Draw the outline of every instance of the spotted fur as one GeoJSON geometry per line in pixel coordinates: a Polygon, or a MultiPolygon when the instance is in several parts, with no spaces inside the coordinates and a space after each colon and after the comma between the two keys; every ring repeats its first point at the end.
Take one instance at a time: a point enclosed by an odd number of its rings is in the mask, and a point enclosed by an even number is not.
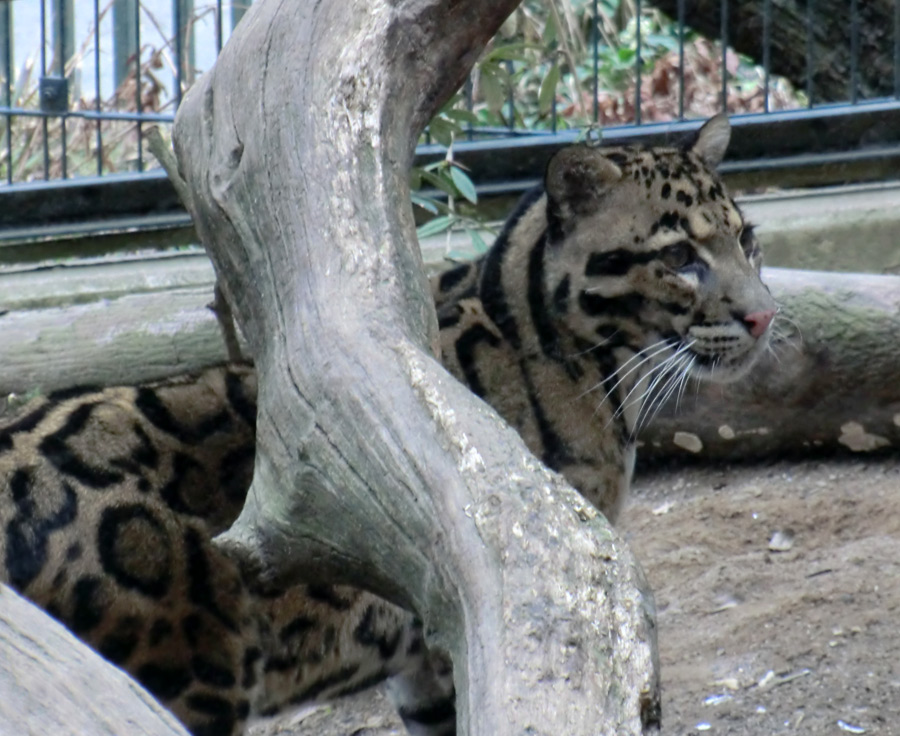
{"type": "MultiPolygon", "coordinates": [[[[0,426],[0,578],[37,602],[105,656],[134,675],[198,735],[237,735],[250,717],[271,715],[289,706],[356,690],[388,676],[406,722],[415,734],[453,734],[452,682],[448,664],[425,653],[420,623],[412,615],[369,594],[332,585],[306,585],[275,593],[248,588],[233,564],[209,541],[237,518],[253,469],[256,382],[251,369],[234,366],[212,369],[199,376],[145,386],[65,391],[36,401],[19,417],[0,426]]],[[[526,196],[485,258],[438,275],[433,283],[446,367],[515,426],[532,450],[613,519],[630,482],[636,432],[660,397],[677,389],[683,376],[738,381],[765,346],[775,304],[758,278],[759,252],[751,231],[714,171],[727,146],[729,125],[721,116],[706,124],[692,145],[682,148],[565,148],[549,164],[544,188],[526,196]]]]}

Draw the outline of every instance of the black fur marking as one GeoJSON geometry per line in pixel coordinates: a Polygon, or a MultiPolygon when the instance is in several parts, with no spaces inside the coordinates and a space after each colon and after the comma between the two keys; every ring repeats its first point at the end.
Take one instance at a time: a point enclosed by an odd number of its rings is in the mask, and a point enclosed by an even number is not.
{"type": "Polygon", "coordinates": [[[693,204],[693,197],[689,194],[683,191],[679,190],[676,195],[676,200],[682,204],[687,207],[691,207],[693,204]]]}
{"type": "Polygon", "coordinates": [[[287,657],[275,656],[267,659],[264,664],[263,670],[265,673],[276,672],[291,672],[296,670],[298,666],[298,660],[293,657],[287,657]]]}
{"type": "Polygon", "coordinates": [[[0,449],[7,448],[12,449],[12,436],[19,433],[26,433],[32,431],[46,416],[52,407],[51,403],[45,403],[34,410],[15,421],[7,425],[0,434],[0,449]]]}
{"type": "Polygon", "coordinates": [[[99,599],[98,593],[101,587],[101,581],[98,577],[86,576],[78,580],[73,587],[73,606],[71,618],[67,620],[67,625],[71,627],[73,632],[80,635],[86,634],[100,624],[106,612],[106,608],[99,599]]]}
{"type": "Polygon", "coordinates": [[[185,549],[187,556],[187,568],[189,580],[189,596],[191,601],[206,610],[231,631],[237,631],[236,623],[229,615],[220,609],[217,603],[211,581],[212,577],[207,552],[204,548],[200,534],[194,528],[189,528],[185,531],[184,540],[185,549]]]}
{"type": "Polygon", "coordinates": [[[142,625],[142,620],[136,616],[124,616],[116,623],[115,628],[112,632],[103,637],[97,648],[99,652],[103,657],[117,665],[123,665],[131,656],[139,644],[142,625]]]}
{"type": "Polygon", "coordinates": [[[81,558],[83,551],[81,544],[76,542],[69,546],[66,551],[66,562],[74,562],[81,558]]]}
{"type": "Polygon", "coordinates": [[[549,468],[558,470],[564,464],[572,462],[572,458],[567,449],[565,444],[557,433],[551,422],[545,413],[543,405],[539,402],[533,388],[530,378],[526,378],[529,400],[540,434],[544,450],[542,456],[543,461],[549,468]]]}
{"type": "Polygon", "coordinates": [[[153,469],[157,469],[159,462],[159,455],[146,432],[139,424],[135,423],[132,428],[139,440],[139,444],[132,454],[132,459],[137,465],[153,469]]]}
{"type": "Polygon", "coordinates": [[[439,282],[439,290],[442,292],[448,292],[468,276],[472,267],[468,264],[464,264],[453,268],[440,275],[439,282]]]}
{"type": "Polygon", "coordinates": [[[199,727],[192,727],[192,733],[196,736],[219,736],[232,733],[235,727],[237,720],[234,710],[230,702],[224,698],[203,693],[188,695],[185,701],[186,706],[193,712],[208,716],[212,716],[212,720],[199,727]]]}
{"type": "Polygon", "coordinates": [[[348,665],[328,676],[312,682],[309,686],[295,696],[291,698],[290,704],[301,704],[315,698],[334,686],[339,685],[349,680],[359,671],[359,665],[348,665]]]}
{"type": "Polygon", "coordinates": [[[455,718],[456,714],[455,705],[455,701],[451,698],[436,701],[425,706],[414,709],[400,708],[400,716],[406,721],[411,721],[429,726],[434,726],[455,718]]]}
{"type": "Polygon", "coordinates": [[[250,647],[244,653],[242,665],[242,677],[241,684],[242,688],[247,689],[252,688],[256,683],[256,664],[262,656],[261,651],[255,647],[250,647]]]}
{"type": "Polygon", "coordinates": [[[14,473],[10,482],[10,487],[17,514],[7,523],[6,534],[5,564],[11,585],[22,592],[42,570],[47,561],[47,548],[51,533],[74,522],[78,508],[78,499],[73,489],[66,482],[62,484],[63,499],[59,508],[46,517],[38,517],[32,496],[33,477],[29,471],[19,469],[14,473]]]}
{"type": "Polygon", "coordinates": [[[334,694],[335,697],[341,697],[353,694],[370,688],[384,681],[387,676],[387,672],[383,669],[379,669],[371,674],[351,684],[337,689],[334,694]]]}
{"type": "Polygon", "coordinates": [[[377,635],[375,629],[376,618],[374,605],[370,605],[366,609],[359,623],[354,631],[354,639],[363,646],[377,647],[382,660],[388,660],[395,654],[402,636],[402,632],[398,630],[389,638],[383,634],[377,635]]]}
{"type": "Polygon", "coordinates": [[[143,594],[156,599],[162,598],[168,591],[171,584],[170,555],[167,532],[163,524],[141,504],[126,504],[121,506],[107,507],[102,513],[97,533],[97,542],[99,555],[104,571],[113,577],[123,587],[136,590],[143,594]],[[119,546],[125,525],[135,522],[150,528],[148,533],[141,534],[149,548],[153,548],[157,553],[165,555],[167,559],[154,566],[156,574],[145,568],[140,575],[124,567],[120,558],[121,551],[119,546]]]}
{"type": "Polygon", "coordinates": [[[579,297],[579,305],[584,312],[591,316],[633,316],[638,314],[645,304],[645,300],[643,296],[634,292],[616,297],[607,298],[593,293],[582,291],[579,297]]]}
{"type": "Polygon", "coordinates": [[[298,638],[302,642],[308,632],[317,625],[317,621],[306,616],[300,615],[280,629],[278,636],[281,642],[287,644],[291,639],[298,638]]]}
{"type": "Polygon", "coordinates": [[[255,457],[255,447],[251,444],[235,450],[226,455],[220,464],[219,485],[226,497],[231,500],[242,503],[246,496],[252,476],[253,465],[255,457]]]}
{"type": "Polygon", "coordinates": [[[9,434],[3,433],[0,436],[0,454],[9,451],[13,449],[13,443],[12,438],[9,434]]]}
{"type": "Polygon", "coordinates": [[[138,668],[134,674],[137,680],[160,700],[169,701],[179,696],[191,683],[193,678],[190,672],[182,667],[167,667],[154,663],[147,663],[138,668]]]}
{"type": "Polygon", "coordinates": [[[216,688],[229,688],[234,686],[236,681],[232,672],[200,655],[195,654],[191,659],[191,669],[199,681],[216,688]]]}
{"type": "Polygon", "coordinates": [[[236,373],[229,372],[226,376],[226,391],[227,397],[233,409],[249,427],[255,427],[257,410],[256,402],[247,396],[244,384],[240,377],[236,373]]]}
{"type": "Polygon", "coordinates": [[[520,348],[520,338],[517,325],[509,309],[502,283],[503,259],[510,246],[510,237],[514,229],[524,215],[543,195],[543,189],[537,188],[525,194],[508,220],[499,236],[485,257],[481,278],[480,296],[484,310],[498,327],[514,349],[520,348]]]}
{"type": "Polygon", "coordinates": [[[334,609],[340,611],[348,610],[352,605],[351,601],[339,595],[334,585],[324,584],[309,584],[307,587],[307,595],[312,599],[325,604],[334,609]]]}
{"type": "Polygon", "coordinates": [[[204,627],[203,621],[200,615],[195,612],[186,616],[181,622],[181,630],[190,647],[196,647],[204,627]]]}
{"type": "Polygon", "coordinates": [[[527,293],[531,320],[539,340],[542,352],[546,357],[557,362],[562,362],[559,345],[559,336],[550,319],[550,311],[545,301],[544,288],[544,252],[546,245],[546,235],[539,239],[532,249],[529,255],[527,293]]]}
{"type": "Polygon", "coordinates": [[[201,442],[216,432],[229,430],[232,422],[230,415],[224,409],[218,413],[203,420],[196,426],[188,426],[178,423],[153,389],[144,387],[138,390],[134,405],[155,427],[187,444],[193,445],[201,442]]]}
{"type": "Polygon", "coordinates": [[[182,452],[176,452],[172,460],[172,471],[170,480],[161,488],[159,494],[163,501],[174,511],[178,513],[193,516],[203,513],[191,507],[186,503],[182,494],[182,484],[196,482],[190,476],[190,472],[193,468],[202,472],[204,468],[195,460],[182,452]]]}
{"type": "Polygon", "coordinates": [[[159,618],[151,626],[148,636],[148,644],[152,647],[157,646],[170,637],[174,632],[174,628],[172,624],[169,620],[163,618],[159,618]]]}
{"type": "Polygon", "coordinates": [[[82,432],[97,404],[84,404],[71,413],[62,427],[42,440],[40,450],[46,459],[65,475],[70,475],[87,487],[95,489],[104,489],[121,482],[124,476],[120,473],[90,466],[75,454],[67,444],[68,438],[82,432]]]}
{"type": "Polygon", "coordinates": [[[438,314],[438,323],[439,329],[445,329],[454,326],[459,323],[463,313],[463,311],[458,304],[454,304],[449,307],[440,310],[438,314]]]}
{"type": "Polygon", "coordinates": [[[500,339],[483,325],[477,324],[466,330],[456,341],[457,358],[468,386],[476,395],[483,398],[486,394],[486,390],[480,379],[476,357],[476,348],[482,343],[486,343],[492,347],[497,347],[500,343],[500,339]]]}
{"type": "Polygon", "coordinates": [[[635,252],[624,249],[616,249],[611,251],[591,253],[585,268],[585,276],[590,277],[613,276],[621,276],[627,274],[632,267],[649,263],[658,256],[658,251],[642,252],[635,252]]]}

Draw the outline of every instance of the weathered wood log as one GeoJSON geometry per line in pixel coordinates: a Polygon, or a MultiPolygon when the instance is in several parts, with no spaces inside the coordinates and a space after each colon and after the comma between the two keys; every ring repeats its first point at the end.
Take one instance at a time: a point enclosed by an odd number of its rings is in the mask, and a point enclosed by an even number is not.
{"type": "Polygon", "coordinates": [[[533,460],[516,434],[442,369],[435,358],[436,321],[415,239],[406,183],[416,140],[425,123],[464,78],[480,50],[514,5],[514,0],[423,0],[292,3],[262,0],[252,6],[212,70],[189,91],[177,115],[174,142],[180,168],[193,193],[193,218],[248,342],[260,377],[255,475],[242,516],[220,542],[250,571],[285,582],[326,577],[361,585],[409,606],[423,616],[430,646],[449,653],[454,663],[460,734],[637,734],[659,718],[653,605],[641,573],[624,544],[572,488],[533,460]]]}
{"type": "Polygon", "coordinates": [[[776,322],[776,339],[770,351],[747,379],[728,385],[701,383],[687,388],[681,401],[670,401],[640,437],[645,446],[638,453],[642,461],[674,455],[734,459],[846,450],[863,453],[900,447],[900,277],[769,269],[763,276],[779,302],[781,313],[776,322]]]}
{"type": "Polygon", "coordinates": [[[64,627],[4,585],[0,585],[0,734],[53,734],[57,736],[123,736],[188,736],[182,726],[145,691],[123,672],[107,662],[68,632],[64,627]]]}

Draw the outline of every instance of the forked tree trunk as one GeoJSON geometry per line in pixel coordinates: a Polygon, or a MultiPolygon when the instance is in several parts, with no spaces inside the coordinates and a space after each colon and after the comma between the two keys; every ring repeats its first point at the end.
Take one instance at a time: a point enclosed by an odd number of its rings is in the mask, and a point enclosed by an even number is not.
{"type": "Polygon", "coordinates": [[[259,371],[258,448],[254,479],[243,513],[220,543],[250,570],[284,582],[326,577],[362,585],[415,609],[424,617],[429,645],[449,652],[454,662],[461,733],[491,736],[527,733],[560,736],[637,734],[659,715],[652,600],[633,557],[615,533],[562,479],[546,471],[496,415],[444,371],[435,359],[436,323],[416,243],[406,181],[416,139],[429,118],[463,80],[482,47],[515,4],[514,0],[349,0],[318,3],[263,0],[253,5],[212,70],[189,91],[177,115],[174,138],[179,165],[192,191],[192,214],[242,328],[259,371]]]}

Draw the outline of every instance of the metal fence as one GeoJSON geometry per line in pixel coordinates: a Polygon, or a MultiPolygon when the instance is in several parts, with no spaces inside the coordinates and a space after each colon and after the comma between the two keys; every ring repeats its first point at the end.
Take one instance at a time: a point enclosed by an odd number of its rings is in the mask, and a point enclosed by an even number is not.
{"type": "MultiPolygon", "coordinates": [[[[900,1],[868,3],[857,0],[719,0],[527,0],[498,36],[453,105],[437,118],[420,148],[420,160],[432,160],[453,137],[460,157],[469,157],[484,187],[500,187],[534,162],[534,149],[571,140],[574,131],[597,125],[610,137],[656,136],[682,127],[676,121],[707,116],[724,109],[738,116],[737,152],[752,169],[751,159],[855,157],[863,162],[900,160],[900,1]]],[[[85,210],[85,203],[107,198],[110,217],[128,211],[125,201],[150,196],[158,211],[163,185],[142,140],[148,124],[170,125],[181,96],[199,74],[209,68],[251,0],[0,0],[0,228],[65,218],[63,210],[85,210]],[[134,189],[110,199],[107,184],[134,189]]]]}

